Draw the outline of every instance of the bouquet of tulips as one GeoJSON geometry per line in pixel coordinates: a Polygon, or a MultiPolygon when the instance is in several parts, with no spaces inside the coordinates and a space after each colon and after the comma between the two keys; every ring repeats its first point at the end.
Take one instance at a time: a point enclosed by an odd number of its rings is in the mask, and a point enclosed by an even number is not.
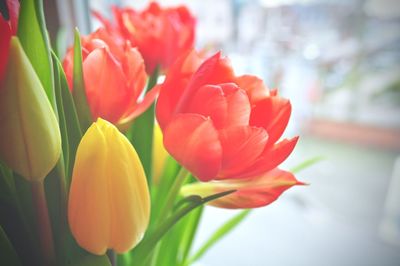
{"type": "Polygon", "coordinates": [[[249,209],[269,205],[290,187],[301,184],[291,172],[277,168],[294,149],[298,137],[280,140],[290,118],[291,104],[274,90],[269,90],[260,78],[250,75],[235,75],[228,59],[219,53],[209,56],[194,50],[195,20],[186,7],[164,8],[153,2],[144,10],[113,8],[113,19],[109,21],[94,11],[94,15],[104,26],[83,37],[76,29],[74,43],[60,59],[50,44],[41,0],[7,0],[0,19],[0,261],[0,265],[191,265],[218,239],[227,233],[248,215],[249,209]],[[246,209],[226,222],[199,251],[193,251],[191,246],[205,205],[234,209],[246,209]]]}

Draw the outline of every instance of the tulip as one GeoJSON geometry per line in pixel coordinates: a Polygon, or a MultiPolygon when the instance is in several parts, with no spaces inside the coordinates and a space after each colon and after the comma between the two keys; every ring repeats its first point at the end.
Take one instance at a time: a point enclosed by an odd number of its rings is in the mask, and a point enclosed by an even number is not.
{"type": "Polygon", "coordinates": [[[217,207],[230,209],[247,208],[255,208],[268,205],[275,201],[286,190],[295,185],[303,185],[305,184],[295,179],[292,173],[276,168],[254,178],[246,179],[238,179],[218,181],[203,183],[195,183],[183,186],[180,193],[184,196],[197,195],[205,197],[226,191],[235,190],[235,192],[223,197],[219,198],[208,203],[209,205],[217,207]]]}
{"type": "MultiPolygon", "coordinates": [[[[84,77],[86,93],[92,116],[95,121],[99,117],[109,121],[115,124],[126,123],[130,121],[145,111],[151,104],[157,95],[156,91],[150,92],[146,95],[142,102],[138,103],[138,98],[142,93],[145,86],[147,77],[143,60],[136,48],[132,48],[130,43],[106,32],[105,29],[100,29],[95,32],[87,36],[82,38],[83,73],[84,77]]],[[[73,49],[70,47],[63,62],[63,65],[70,88],[73,89],[72,85],[73,61],[73,49]]]]}
{"type": "Polygon", "coordinates": [[[0,159],[13,170],[25,178],[30,181],[42,181],[45,177],[55,165],[59,158],[61,153],[61,137],[56,116],[47,97],[39,79],[21,45],[17,37],[11,37],[9,48],[8,63],[5,70],[4,77],[0,85],[0,119],[1,123],[0,138],[0,159]]]}
{"type": "Polygon", "coordinates": [[[179,56],[193,47],[195,36],[195,19],[185,6],[181,6],[173,8],[163,8],[156,2],[151,2],[145,10],[139,11],[129,8],[120,9],[115,7],[113,9],[115,24],[113,24],[104,18],[98,13],[94,12],[95,16],[102,22],[109,32],[115,32],[131,42],[135,47],[136,45],[144,58],[148,73],[152,73],[156,66],[160,65],[162,69],[166,70],[179,56]]]}
{"type": "Polygon", "coordinates": [[[228,60],[218,53],[203,62],[198,69],[189,74],[186,62],[199,62],[193,59],[193,54],[189,53],[186,58],[177,60],[163,83],[156,108],[157,119],[163,132],[165,148],[178,162],[201,181],[253,178],[262,175],[275,168],[289,156],[297,142],[297,138],[279,140],[289,120],[291,112],[291,105],[289,101],[279,96],[276,90],[268,90],[261,80],[256,77],[248,75],[242,76],[236,76],[233,71],[228,60]]]}
{"type": "Polygon", "coordinates": [[[142,238],[149,222],[150,208],[150,198],[146,178],[139,158],[135,150],[126,137],[111,123],[99,118],[97,122],[93,123],[84,135],[78,147],[74,166],[68,206],[68,220],[73,235],[79,245],[86,250],[97,255],[104,254],[108,248],[113,249],[118,253],[123,253],[134,247],[142,238]]]}

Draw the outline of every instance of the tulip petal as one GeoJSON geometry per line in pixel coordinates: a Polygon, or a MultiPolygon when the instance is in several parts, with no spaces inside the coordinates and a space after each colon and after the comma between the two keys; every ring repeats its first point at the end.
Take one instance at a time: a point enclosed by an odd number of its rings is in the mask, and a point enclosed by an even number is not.
{"type": "Polygon", "coordinates": [[[71,230],[76,240],[80,246],[93,253],[99,255],[103,255],[106,251],[108,246],[110,234],[110,206],[108,196],[108,189],[107,172],[105,167],[107,164],[107,144],[103,133],[97,124],[93,124],[84,135],[78,148],[73,172],[73,176],[69,195],[68,214],[68,219],[71,230]],[[97,167],[87,167],[95,162],[97,167]]]}
{"type": "Polygon", "coordinates": [[[169,123],[164,132],[164,144],[168,152],[180,163],[202,181],[208,181],[214,178],[217,174],[221,166],[222,151],[217,131],[213,125],[211,120],[203,116],[196,114],[179,114],[169,123]]]}
{"type": "Polygon", "coordinates": [[[268,205],[275,201],[285,191],[295,185],[304,185],[304,183],[300,182],[294,177],[292,173],[276,168],[258,177],[247,179],[242,181],[238,180],[226,180],[217,182],[197,183],[184,186],[181,191],[184,196],[195,195],[199,195],[203,197],[222,192],[232,190],[237,190],[237,191],[208,203],[210,205],[217,207],[229,209],[256,208],[268,205]]]}
{"type": "Polygon", "coordinates": [[[2,79],[2,77],[4,73],[8,58],[10,40],[12,35],[10,26],[8,22],[0,15],[0,36],[2,36],[0,42],[0,82],[2,79]]]}
{"type": "Polygon", "coordinates": [[[231,82],[234,78],[234,74],[228,60],[224,58],[221,58],[221,53],[219,52],[207,59],[198,69],[194,74],[189,82],[180,99],[176,107],[175,112],[179,113],[186,109],[188,104],[189,104],[190,100],[199,88],[207,84],[214,85],[231,82]]]}
{"type": "Polygon", "coordinates": [[[126,87],[125,76],[120,65],[105,48],[99,48],[90,53],[84,61],[83,66],[86,92],[93,117],[93,119],[100,117],[112,122],[116,122],[123,114],[126,109],[131,96],[131,94],[126,87]]]}
{"type": "Polygon", "coordinates": [[[241,75],[243,76],[236,77],[235,82],[240,88],[245,90],[249,96],[251,103],[255,103],[269,96],[269,92],[268,90],[261,79],[255,76],[249,75],[241,75]]]}
{"type": "Polygon", "coordinates": [[[294,148],[298,140],[298,137],[295,137],[289,140],[285,139],[277,143],[270,147],[267,147],[259,157],[254,164],[240,173],[239,172],[235,178],[247,178],[253,176],[257,176],[262,174],[276,167],[280,164],[290,155],[294,148]]]}
{"type": "Polygon", "coordinates": [[[232,127],[218,131],[223,151],[222,166],[218,179],[235,178],[235,174],[238,173],[252,165],[264,149],[268,139],[268,133],[262,128],[246,126],[240,126],[236,127],[232,127]]]}
{"type": "Polygon", "coordinates": [[[107,165],[109,167],[106,171],[108,175],[108,187],[109,199],[112,204],[110,207],[111,229],[111,238],[108,247],[113,249],[118,253],[123,253],[128,251],[141,241],[148,224],[150,212],[150,202],[145,173],[141,164],[134,164],[130,161],[140,161],[139,157],[127,139],[119,133],[115,127],[105,124],[107,128],[104,132],[108,144],[107,165]]]}
{"type": "Polygon", "coordinates": [[[232,83],[225,83],[227,84],[211,85],[206,85],[200,88],[193,97],[189,106],[184,112],[193,113],[197,113],[207,117],[210,117],[217,129],[230,126],[241,126],[248,125],[250,116],[250,104],[246,93],[242,90],[232,83]]]}
{"type": "Polygon", "coordinates": [[[290,118],[291,112],[291,106],[290,101],[284,98],[277,96],[270,96],[260,101],[252,108],[250,120],[250,125],[254,126],[263,127],[266,129],[269,135],[269,144],[271,145],[277,141],[281,137],[283,133],[286,128],[290,118]]]}
{"type": "Polygon", "coordinates": [[[193,74],[201,64],[203,60],[199,54],[194,50],[192,50],[186,54],[185,54],[178,59],[171,67],[165,80],[163,84],[161,84],[162,88],[159,97],[157,101],[156,112],[158,122],[161,128],[163,129],[168,121],[170,120],[175,110],[176,106],[184,91],[190,79],[193,74]]]}
{"type": "Polygon", "coordinates": [[[127,123],[128,123],[140,115],[148,109],[154,101],[159,94],[161,87],[157,85],[147,93],[144,98],[142,102],[138,103],[134,106],[134,108],[130,113],[126,113],[122,119],[117,123],[121,125],[127,123]]]}

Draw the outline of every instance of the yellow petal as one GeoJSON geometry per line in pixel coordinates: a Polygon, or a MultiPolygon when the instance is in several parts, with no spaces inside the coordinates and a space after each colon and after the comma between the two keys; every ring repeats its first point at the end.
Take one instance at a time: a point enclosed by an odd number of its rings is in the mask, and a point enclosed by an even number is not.
{"type": "Polygon", "coordinates": [[[45,177],[55,165],[59,158],[61,151],[61,138],[57,120],[50,103],[38,78],[17,37],[12,37],[10,42],[8,63],[2,83],[0,85],[0,121],[1,125],[0,136],[0,159],[6,163],[6,165],[22,176],[31,181],[42,181],[45,177]]]}

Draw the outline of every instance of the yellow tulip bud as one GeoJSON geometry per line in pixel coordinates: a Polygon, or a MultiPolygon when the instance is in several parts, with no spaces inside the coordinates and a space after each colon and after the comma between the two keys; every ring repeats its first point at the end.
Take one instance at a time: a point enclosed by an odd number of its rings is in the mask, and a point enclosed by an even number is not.
{"type": "Polygon", "coordinates": [[[100,118],[92,124],[83,137],[77,151],[69,197],[68,212],[68,220],[73,235],[80,246],[90,252],[99,255],[104,254],[107,249],[113,249],[118,253],[123,253],[134,247],[142,238],[149,222],[150,208],[150,198],[145,174],[139,158],[134,148],[125,136],[119,132],[115,126],[100,118]]]}
{"type": "Polygon", "coordinates": [[[165,149],[163,143],[163,137],[162,132],[158,124],[155,124],[154,128],[153,141],[152,167],[153,169],[152,182],[157,185],[159,184],[162,173],[164,169],[165,163],[168,156],[168,152],[165,149]]]}
{"type": "Polygon", "coordinates": [[[42,181],[45,177],[55,165],[58,160],[61,153],[61,138],[57,120],[50,103],[39,80],[17,37],[12,37],[10,42],[8,64],[5,71],[3,80],[0,85],[0,122],[1,126],[0,135],[0,159],[13,170],[30,181],[42,181]]]}

